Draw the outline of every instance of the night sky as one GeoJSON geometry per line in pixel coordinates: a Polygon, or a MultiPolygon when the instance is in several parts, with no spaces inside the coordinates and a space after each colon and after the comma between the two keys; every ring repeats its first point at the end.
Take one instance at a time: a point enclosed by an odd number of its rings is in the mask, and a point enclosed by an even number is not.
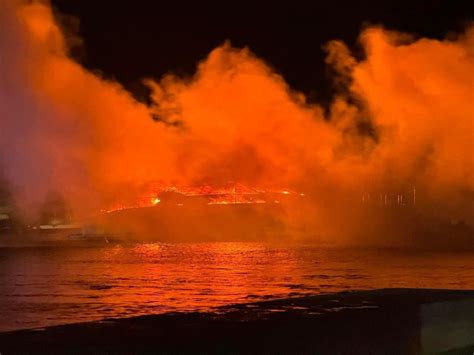
{"type": "Polygon", "coordinates": [[[60,20],[70,32],[76,32],[83,40],[83,44],[72,49],[72,55],[86,67],[100,73],[107,78],[117,79],[139,99],[147,101],[147,93],[140,80],[145,77],[158,78],[168,72],[186,75],[193,73],[197,64],[214,48],[228,39],[236,47],[247,46],[284,76],[286,80],[293,88],[304,92],[310,100],[328,103],[332,94],[331,81],[324,63],[325,54],[322,48],[327,41],[334,39],[342,39],[357,53],[357,36],[366,24],[381,24],[388,28],[409,32],[419,36],[443,38],[449,33],[462,30],[465,24],[474,19],[474,1],[433,0],[404,2],[400,1],[313,1],[311,5],[291,1],[284,5],[256,3],[248,4],[223,0],[219,5],[194,2],[137,0],[127,1],[52,0],[53,5],[60,13],[74,16],[75,20],[68,16],[59,15],[60,20]]]}

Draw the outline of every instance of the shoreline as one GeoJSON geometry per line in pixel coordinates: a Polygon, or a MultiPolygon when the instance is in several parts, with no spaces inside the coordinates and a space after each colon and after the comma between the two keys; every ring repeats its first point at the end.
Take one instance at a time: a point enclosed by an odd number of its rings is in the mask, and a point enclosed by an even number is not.
{"type": "Polygon", "coordinates": [[[293,298],[280,299],[219,307],[210,312],[168,313],[72,324],[0,333],[0,352],[7,354],[16,353],[71,353],[94,352],[128,353],[185,352],[228,353],[297,352],[303,353],[338,354],[387,354],[452,353],[472,353],[474,349],[474,290],[388,289],[353,291],[293,298]]]}

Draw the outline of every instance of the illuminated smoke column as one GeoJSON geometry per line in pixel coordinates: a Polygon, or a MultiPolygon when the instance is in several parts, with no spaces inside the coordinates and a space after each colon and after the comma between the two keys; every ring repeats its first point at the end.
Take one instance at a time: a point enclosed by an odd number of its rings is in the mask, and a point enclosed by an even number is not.
{"type": "Polygon", "coordinates": [[[321,106],[308,104],[304,95],[291,89],[282,77],[247,49],[237,49],[226,43],[211,52],[192,77],[183,78],[171,75],[158,80],[145,79],[152,92],[153,104],[148,107],[138,102],[116,82],[106,80],[82,67],[68,56],[68,44],[47,3],[0,0],[0,50],[1,55],[0,108],[0,161],[4,174],[20,188],[19,198],[24,205],[41,199],[48,190],[55,189],[63,193],[78,212],[89,210],[121,193],[124,187],[154,181],[192,185],[207,182],[239,181],[252,186],[290,186],[309,193],[314,209],[300,211],[304,214],[325,210],[327,224],[338,219],[350,229],[350,208],[340,207],[351,196],[359,196],[368,189],[375,191],[418,188],[423,197],[420,201],[420,208],[436,207],[438,213],[449,218],[472,219],[472,203],[474,188],[473,165],[474,69],[474,32],[472,26],[454,40],[417,39],[377,27],[367,28],[359,35],[367,58],[358,62],[343,43],[336,41],[327,44],[327,63],[335,69],[340,93],[334,97],[328,118],[321,106]]]}

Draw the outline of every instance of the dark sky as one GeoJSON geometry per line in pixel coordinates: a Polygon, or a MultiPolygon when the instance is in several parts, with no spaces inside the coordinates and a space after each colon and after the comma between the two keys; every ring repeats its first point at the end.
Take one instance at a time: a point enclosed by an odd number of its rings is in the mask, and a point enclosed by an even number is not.
{"type": "Polygon", "coordinates": [[[196,1],[172,1],[147,0],[113,1],[83,0],[52,0],[53,5],[61,12],[74,16],[80,20],[79,35],[85,40],[82,48],[73,51],[73,55],[87,67],[100,72],[106,77],[117,79],[142,100],[146,95],[139,81],[145,77],[159,77],[170,71],[180,74],[192,74],[198,61],[202,59],[214,48],[226,40],[239,47],[247,46],[281,73],[292,87],[306,93],[311,100],[327,102],[331,95],[331,87],[324,63],[323,44],[332,39],[342,39],[357,51],[356,40],[363,24],[382,24],[388,28],[411,32],[423,36],[442,38],[449,32],[462,30],[465,24],[474,19],[474,1],[439,0],[411,1],[340,1],[336,0],[324,1],[312,0],[310,5],[292,0],[280,5],[255,1],[251,4],[228,1],[220,1],[218,6],[196,1]]]}

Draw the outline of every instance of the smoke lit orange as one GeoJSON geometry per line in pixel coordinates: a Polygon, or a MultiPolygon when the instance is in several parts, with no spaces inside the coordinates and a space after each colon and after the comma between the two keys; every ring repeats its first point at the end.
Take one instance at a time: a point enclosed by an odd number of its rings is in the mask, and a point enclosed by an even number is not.
{"type": "MultiPolygon", "coordinates": [[[[130,197],[130,190],[138,190],[136,206],[153,206],[160,202],[157,191],[149,195],[140,188],[153,181],[163,182],[163,186],[200,186],[205,183],[215,186],[234,181],[268,190],[291,188],[308,194],[310,205],[282,213],[282,219],[311,220],[317,230],[337,229],[339,235],[358,228],[361,217],[356,210],[364,191],[406,190],[416,186],[424,197],[416,208],[425,209],[436,204],[438,214],[472,221],[472,195],[474,191],[473,105],[474,99],[474,31],[472,25],[456,38],[447,40],[417,39],[379,27],[366,28],[359,37],[367,57],[357,61],[343,42],[335,41],[327,45],[327,62],[339,73],[336,79],[344,88],[333,100],[329,114],[325,115],[321,106],[308,103],[304,95],[291,89],[282,77],[246,48],[237,49],[227,42],[213,50],[190,79],[171,75],[157,79],[148,78],[145,82],[152,90],[153,105],[147,106],[138,102],[119,84],[86,70],[68,56],[68,43],[46,2],[25,3],[13,0],[0,2],[0,51],[2,55],[2,80],[0,84],[0,162],[5,175],[19,187],[18,199],[24,207],[40,200],[48,190],[60,190],[80,216],[130,197]]],[[[225,193],[214,197],[215,204],[237,201],[236,193],[225,193]]]]}

